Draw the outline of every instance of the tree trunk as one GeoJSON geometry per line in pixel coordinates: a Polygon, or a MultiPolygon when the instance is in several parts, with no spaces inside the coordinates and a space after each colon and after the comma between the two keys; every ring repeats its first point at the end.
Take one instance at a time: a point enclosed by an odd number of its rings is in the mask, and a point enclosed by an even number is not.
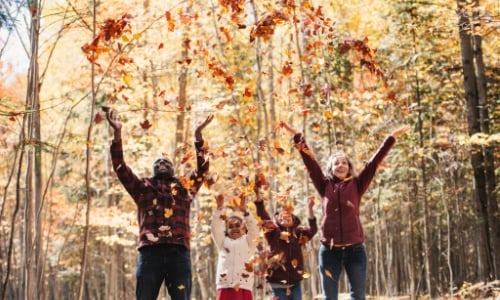
{"type": "Polygon", "coordinates": [[[22,284],[25,289],[23,293],[27,299],[34,299],[40,297],[39,291],[43,275],[42,242],[43,242],[41,210],[42,210],[42,183],[41,160],[41,142],[40,119],[39,86],[38,49],[38,41],[40,25],[41,6],[37,1],[31,5],[35,5],[36,9],[31,18],[30,36],[31,52],[31,57],[27,88],[27,107],[31,112],[28,124],[28,141],[33,147],[32,155],[27,156],[28,164],[26,179],[27,190],[25,195],[26,199],[25,214],[25,261],[25,275],[22,277],[27,281],[22,284]]]}
{"type": "MultiPolygon", "coordinates": [[[[481,105],[485,105],[485,94],[484,73],[479,75],[479,71],[485,72],[482,64],[481,45],[479,36],[472,38],[472,25],[468,16],[468,12],[462,1],[457,1],[459,13],[459,35],[464,81],[463,85],[467,106],[467,112],[468,130],[470,136],[482,132],[488,124],[481,120],[486,117],[485,112],[485,108],[481,105]],[[482,69],[477,68],[478,62],[482,69]],[[481,96],[484,100],[480,100],[481,96]]],[[[479,240],[478,254],[479,264],[479,274],[485,281],[492,280],[494,276],[493,248],[491,243],[490,220],[486,173],[485,167],[488,163],[485,157],[483,147],[472,145],[471,162],[474,175],[474,199],[476,203],[477,214],[479,219],[477,231],[477,236],[479,240]]],[[[496,224],[492,226],[499,227],[496,224]]]]}

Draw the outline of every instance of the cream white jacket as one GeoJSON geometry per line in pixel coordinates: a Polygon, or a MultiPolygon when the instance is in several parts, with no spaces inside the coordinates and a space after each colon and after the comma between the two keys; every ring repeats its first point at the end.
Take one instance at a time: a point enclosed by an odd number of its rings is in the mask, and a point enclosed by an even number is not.
{"type": "Polygon", "coordinates": [[[243,218],[247,229],[247,234],[242,235],[239,239],[232,239],[226,236],[225,232],[226,228],[225,221],[221,219],[223,211],[216,209],[212,219],[211,230],[212,238],[218,250],[218,262],[216,278],[216,283],[217,289],[224,288],[238,288],[253,291],[254,277],[253,270],[250,271],[245,268],[245,263],[250,262],[252,257],[256,251],[256,243],[259,233],[259,228],[255,219],[251,212],[247,216],[243,218]]]}

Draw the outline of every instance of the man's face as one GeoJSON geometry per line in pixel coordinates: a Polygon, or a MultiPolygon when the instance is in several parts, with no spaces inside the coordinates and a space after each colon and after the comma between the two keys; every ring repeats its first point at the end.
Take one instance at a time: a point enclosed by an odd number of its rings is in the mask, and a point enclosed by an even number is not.
{"type": "Polygon", "coordinates": [[[173,164],[171,160],[165,157],[161,157],[156,160],[153,165],[154,175],[155,177],[164,179],[173,177],[174,173],[174,171],[173,164]]]}
{"type": "Polygon", "coordinates": [[[237,239],[241,237],[245,232],[245,228],[240,219],[236,218],[230,218],[227,220],[226,227],[226,231],[229,238],[233,239],[237,239]]]}

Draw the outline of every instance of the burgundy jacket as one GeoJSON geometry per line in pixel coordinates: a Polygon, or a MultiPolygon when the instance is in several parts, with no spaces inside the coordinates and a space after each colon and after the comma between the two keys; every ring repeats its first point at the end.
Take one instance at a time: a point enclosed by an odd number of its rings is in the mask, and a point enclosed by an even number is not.
{"type": "Polygon", "coordinates": [[[189,221],[191,204],[194,197],[204,182],[204,177],[209,171],[209,161],[205,159],[205,149],[203,149],[203,141],[195,141],[197,168],[182,179],[174,178],[167,180],[152,178],[140,178],[125,164],[121,140],[117,142],[113,141],[110,148],[113,168],[118,178],[135,202],[138,208],[138,220],[140,232],[139,234],[138,249],[144,246],[162,244],[174,244],[183,246],[190,250],[190,225],[189,221]],[[146,236],[147,232],[153,234],[154,238],[151,240],[146,236]]]}
{"type": "Polygon", "coordinates": [[[269,215],[265,209],[264,201],[256,201],[257,215],[262,219],[264,223],[269,222],[273,223],[274,229],[266,229],[265,236],[269,249],[269,253],[267,274],[266,278],[269,283],[273,284],[277,284],[284,287],[300,283],[303,278],[304,272],[304,262],[302,250],[302,246],[314,236],[318,230],[317,225],[316,218],[308,219],[309,226],[300,226],[297,217],[294,217],[294,221],[298,221],[290,228],[286,228],[279,225],[272,221],[269,215]],[[290,233],[288,241],[279,238],[282,231],[286,231],[290,233]]]}
{"type": "Polygon", "coordinates": [[[295,147],[298,149],[312,181],[315,187],[322,199],[323,218],[321,224],[321,242],[326,245],[345,245],[363,243],[364,239],[363,229],[360,220],[360,209],[361,197],[366,191],[373,178],[378,167],[395,143],[395,137],[388,136],[373,156],[367,163],[364,168],[357,176],[341,180],[335,177],[326,177],[318,162],[308,147],[302,134],[298,132],[294,137],[295,147]]]}

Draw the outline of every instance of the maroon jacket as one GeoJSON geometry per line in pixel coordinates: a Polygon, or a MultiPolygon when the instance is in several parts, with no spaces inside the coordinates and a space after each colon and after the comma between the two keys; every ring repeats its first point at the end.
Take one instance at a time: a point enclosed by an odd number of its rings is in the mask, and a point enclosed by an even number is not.
{"type": "Polygon", "coordinates": [[[317,227],[316,218],[308,219],[309,226],[299,226],[300,221],[294,215],[294,225],[290,228],[286,228],[279,225],[272,221],[269,215],[265,209],[264,201],[256,201],[257,215],[262,219],[264,223],[269,222],[273,224],[274,230],[266,229],[265,236],[269,249],[269,254],[267,274],[266,278],[269,283],[279,285],[284,287],[300,283],[303,278],[304,272],[304,262],[302,250],[303,244],[311,239],[316,233],[318,229],[317,227]],[[282,231],[287,231],[290,233],[288,241],[279,238],[282,231]],[[274,260],[281,255],[280,259],[276,261],[274,260]]]}
{"type": "Polygon", "coordinates": [[[364,243],[364,236],[362,226],[360,220],[360,207],[361,197],[366,191],[373,178],[378,167],[395,143],[395,138],[391,136],[387,137],[373,156],[367,163],[362,171],[357,176],[342,180],[325,176],[318,162],[308,147],[302,134],[298,132],[294,137],[295,146],[298,149],[312,181],[315,187],[322,199],[322,208],[324,216],[321,223],[321,243],[328,245],[344,245],[360,243],[364,243]]]}
{"type": "Polygon", "coordinates": [[[189,175],[181,179],[174,178],[167,180],[152,178],[140,178],[125,164],[121,141],[117,142],[113,141],[110,148],[113,168],[119,179],[138,207],[138,220],[140,231],[138,249],[146,245],[173,244],[184,246],[188,251],[190,247],[190,225],[189,221],[191,204],[194,197],[204,182],[204,177],[209,171],[209,161],[205,159],[205,149],[203,149],[203,141],[195,141],[197,164],[197,169],[192,171],[189,175]],[[148,232],[154,235],[153,240],[149,240],[146,235],[148,232]]]}

